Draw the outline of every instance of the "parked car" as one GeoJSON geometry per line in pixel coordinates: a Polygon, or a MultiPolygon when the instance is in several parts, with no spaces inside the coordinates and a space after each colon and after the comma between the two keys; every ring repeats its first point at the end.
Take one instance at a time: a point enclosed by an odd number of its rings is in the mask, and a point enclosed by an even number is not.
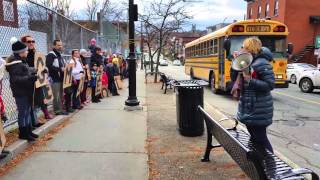
{"type": "Polygon", "coordinates": [[[291,83],[295,84],[297,83],[297,79],[300,79],[301,73],[307,70],[313,70],[317,68],[314,65],[305,63],[291,63],[293,64],[288,64],[287,67],[287,75],[288,81],[289,79],[291,83]]]}
{"type": "Polygon", "coordinates": [[[313,91],[315,89],[320,89],[320,69],[309,69],[311,70],[306,70],[301,73],[300,77],[297,82],[298,82],[300,88],[302,92],[309,93],[313,91]]]}
{"type": "Polygon", "coordinates": [[[180,60],[174,60],[173,63],[174,66],[181,66],[181,64],[180,60]]]}
{"type": "Polygon", "coordinates": [[[168,61],[164,59],[162,60],[160,60],[159,63],[160,66],[168,66],[168,61]]]}

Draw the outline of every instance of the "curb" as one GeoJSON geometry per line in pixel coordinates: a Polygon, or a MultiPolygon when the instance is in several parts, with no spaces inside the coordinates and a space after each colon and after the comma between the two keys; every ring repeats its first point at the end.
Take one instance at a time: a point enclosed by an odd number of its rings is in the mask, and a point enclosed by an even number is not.
{"type": "MultiPolygon", "coordinates": [[[[30,144],[27,140],[23,140],[19,139],[18,140],[6,148],[4,149],[8,151],[9,151],[9,155],[5,158],[0,161],[0,168],[7,164],[9,162],[13,159],[19,154],[25,150],[31,143],[30,144]]],[[[49,121],[48,120],[45,124],[33,131],[35,134],[39,135],[39,137],[42,137],[50,131],[62,123],[67,119],[70,117],[72,117],[77,111],[73,113],[68,115],[69,116],[63,116],[61,115],[57,116],[49,121]]]]}

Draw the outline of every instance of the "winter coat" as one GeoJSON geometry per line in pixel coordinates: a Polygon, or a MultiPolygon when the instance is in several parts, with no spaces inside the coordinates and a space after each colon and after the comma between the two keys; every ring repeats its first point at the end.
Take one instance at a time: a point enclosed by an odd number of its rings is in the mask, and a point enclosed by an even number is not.
{"type": "Polygon", "coordinates": [[[91,61],[91,66],[92,68],[93,64],[97,64],[98,68],[100,65],[103,65],[103,57],[101,55],[94,53],[93,53],[90,59],[91,61]]]}
{"type": "Polygon", "coordinates": [[[274,88],[274,84],[275,80],[273,69],[270,62],[273,58],[272,54],[268,48],[262,48],[262,51],[258,55],[254,57],[253,63],[251,64],[252,74],[253,78],[248,82],[243,83],[240,99],[238,107],[237,119],[243,123],[247,125],[256,126],[267,126],[272,124],[273,112],[273,100],[271,92],[274,88]]]}
{"type": "Polygon", "coordinates": [[[36,80],[35,78],[36,72],[34,68],[29,67],[27,63],[19,58],[18,57],[10,56],[7,60],[6,69],[9,73],[10,79],[10,86],[14,97],[28,97],[31,103],[34,91],[34,84],[36,80]]]}
{"type": "Polygon", "coordinates": [[[49,71],[49,75],[51,78],[53,82],[63,82],[64,73],[62,70],[62,69],[65,65],[65,61],[59,52],[55,50],[52,50],[46,57],[46,65],[49,71]]]}
{"type": "Polygon", "coordinates": [[[92,69],[91,72],[91,78],[90,83],[90,87],[96,87],[96,81],[97,75],[97,71],[96,71],[92,69]]]}

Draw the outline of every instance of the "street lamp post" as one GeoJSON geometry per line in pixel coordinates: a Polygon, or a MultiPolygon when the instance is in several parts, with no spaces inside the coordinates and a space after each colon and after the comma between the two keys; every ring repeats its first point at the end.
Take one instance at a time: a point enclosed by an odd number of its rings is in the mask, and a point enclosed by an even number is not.
{"type": "Polygon", "coordinates": [[[127,107],[127,109],[135,109],[135,107],[138,107],[140,103],[137,98],[136,93],[136,64],[135,45],[135,37],[134,39],[135,33],[135,21],[137,21],[137,5],[134,4],[134,0],[129,0],[129,14],[128,12],[129,18],[129,55],[127,59],[128,64],[129,78],[129,94],[128,99],[124,102],[127,107]]]}

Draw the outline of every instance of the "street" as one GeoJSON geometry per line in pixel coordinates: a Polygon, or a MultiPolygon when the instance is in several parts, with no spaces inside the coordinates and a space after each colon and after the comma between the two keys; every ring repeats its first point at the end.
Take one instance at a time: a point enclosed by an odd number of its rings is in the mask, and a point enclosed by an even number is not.
{"type": "MultiPolygon", "coordinates": [[[[320,173],[320,140],[319,136],[320,122],[320,91],[314,91],[314,93],[307,94],[301,92],[297,85],[290,84],[289,89],[276,89],[273,91],[274,105],[274,114],[273,123],[268,130],[269,137],[275,150],[279,152],[298,165],[302,167],[310,167],[318,173],[320,173]]],[[[237,102],[228,95],[216,95],[211,92],[209,88],[205,88],[205,106],[213,106],[229,116],[234,116],[237,110],[237,102]]],[[[160,71],[170,76],[174,79],[181,80],[190,78],[184,72],[184,66],[174,66],[170,65],[167,67],[161,67],[160,71]]]]}

